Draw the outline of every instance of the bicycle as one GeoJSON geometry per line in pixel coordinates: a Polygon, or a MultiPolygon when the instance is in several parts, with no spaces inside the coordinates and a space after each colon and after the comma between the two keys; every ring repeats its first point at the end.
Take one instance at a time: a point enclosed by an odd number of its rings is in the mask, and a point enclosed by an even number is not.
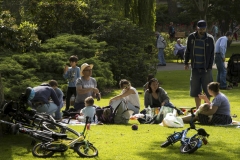
{"type": "Polygon", "coordinates": [[[68,134],[69,137],[75,138],[75,136],[79,137],[79,133],[72,129],[66,126],[65,124],[56,122],[54,118],[50,115],[45,113],[38,113],[33,109],[29,106],[27,104],[24,100],[24,94],[22,94],[19,99],[19,101],[12,101],[5,103],[3,107],[0,111],[2,113],[8,116],[9,117],[9,121],[16,124],[18,123],[22,125],[26,128],[29,128],[39,130],[46,130],[55,132],[64,133],[68,134]]]}
{"type": "Polygon", "coordinates": [[[36,144],[32,149],[32,152],[33,156],[38,157],[45,158],[50,157],[54,155],[54,153],[59,152],[63,153],[69,149],[72,149],[77,152],[78,155],[82,157],[94,157],[98,155],[98,151],[96,147],[92,146],[94,145],[87,140],[86,141],[87,131],[90,127],[90,123],[88,123],[88,118],[87,116],[85,125],[82,133],[80,133],[78,137],[74,139],[69,138],[66,134],[59,133],[48,131],[43,131],[26,128],[24,127],[20,124],[19,123],[15,124],[13,123],[0,120],[0,123],[3,123],[11,125],[13,135],[14,134],[18,132],[22,133],[27,134],[31,137],[40,141],[42,142],[36,144]]]}
{"type": "Polygon", "coordinates": [[[186,129],[181,132],[176,132],[168,137],[167,136],[167,141],[166,141],[163,143],[161,145],[162,148],[168,147],[168,146],[173,144],[179,141],[181,141],[181,145],[180,150],[181,153],[193,153],[199,148],[203,145],[201,144],[204,143],[206,145],[208,142],[206,138],[210,136],[209,135],[203,128],[198,129],[197,130],[193,121],[193,119],[195,116],[192,110],[196,108],[194,107],[190,109],[190,110],[192,117],[191,121],[190,122],[190,127],[186,129]],[[190,130],[193,129],[197,131],[197,133],[192,136],[188,138],[187,135],[188,131],[190,130]]]}

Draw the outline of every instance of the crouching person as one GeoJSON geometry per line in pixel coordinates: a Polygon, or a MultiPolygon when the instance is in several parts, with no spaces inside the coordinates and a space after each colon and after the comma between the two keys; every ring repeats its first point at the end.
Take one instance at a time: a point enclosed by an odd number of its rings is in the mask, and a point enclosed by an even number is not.
{"type": "Polygon", "coordinates": [[[43,84],[39,86],[33,88],[32,91],[34,93],[34,97],[30,100],[32,102],[32,106],[37,112],[42,113],[47,113],[47,114],[55,116],[54,114],[58,109],[59,105],[60,107],[60,102],[54,89],[47,84],[43,84]],[[48,101],[51,99],[53,101],[48,101]]]}

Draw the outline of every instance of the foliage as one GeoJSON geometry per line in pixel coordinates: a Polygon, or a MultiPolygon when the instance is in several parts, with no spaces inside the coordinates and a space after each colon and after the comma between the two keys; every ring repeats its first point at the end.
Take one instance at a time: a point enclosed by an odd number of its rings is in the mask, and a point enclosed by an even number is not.
{"type": "Polygon", "coordinates": [[[23,53],[27,51],[35,50],[39,47],[40,43],[40,41],[35,33],[37,29],[37,25],[26,21],[21,23],[19,26],[16,23],[16,22],[15,18],[11,15],[9,11],[2,11],[0,17],[0,26],[1,24],[0,33],[1,33],[0,46],[3,50],[3,48],[23,53]]]}
{"type": "Polygon", "coordinates": [[[77,35],[65,34],[59,34],[56,38],[52,38],[46,41],[46,43],[43,43],[41,47],[41,50],[45,52],[64,52],[65,54],[65,58],[67,59],[72,55],[77,55],[79,59],[84,58],[90,58],[102,53],[106,44],[104,41],[98,42],[97,41],[86,36],[77,35]]]}
{"type": "Polygon", "coordinates": [[[114,79],[118,81],[124,78],[129,80],[138,85],[142,84],[145,80],[147,75],[150,73],[156,73],[156,67],[155,69],[156,62],[153,55],[149,54],[144,51],[144,47],[150,44],[154,44],[154,39],[150,38],[150,34],[153,35],[152,31],[150,33],[143,29],[136,26],[130,21],[125,19],[119,20],[112,19],[114,20],[104,23],[98,22],[101,24],[96,33],[95,38],[99,41],[106,41],[108,45],[108,49],[99,56],[100,59],[105,62],[109,62],[111,65],[112,71],[114,74],[114,79]],[[142,72],[135,72],[140,71],[142,72]]]}
{"type": "Polygon", "coordinates": [[[25,7],[23,15],[23,18],[27,19],[31,18],[31,20],[35,22],[39,27],[38,34],[41,40],[45,41],[46,39],[55,37],[57,35],[61,33],[74,33],[73,27],[75,22],[77,22],[81,17],[85,17],[87,13],[83,13],[82,9],[84,9],[88,5],[81,0],[49,0],[35,1],[29,0],[27,4],[23,7],[25,7]]]}

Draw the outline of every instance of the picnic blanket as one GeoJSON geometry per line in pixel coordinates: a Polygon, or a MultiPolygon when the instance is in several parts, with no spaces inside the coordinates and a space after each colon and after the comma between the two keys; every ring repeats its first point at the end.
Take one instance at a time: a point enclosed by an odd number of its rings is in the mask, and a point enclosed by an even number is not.
{"type": "MultiPolygon", "coordinates": [[[[61,122],[68,125],[85,125],[85,122],[81,122],[75,119],[62,119],[62,121],[61,122]]],[[[91,125],[96,125],[96,123],[91,123],[91,125]]]]}

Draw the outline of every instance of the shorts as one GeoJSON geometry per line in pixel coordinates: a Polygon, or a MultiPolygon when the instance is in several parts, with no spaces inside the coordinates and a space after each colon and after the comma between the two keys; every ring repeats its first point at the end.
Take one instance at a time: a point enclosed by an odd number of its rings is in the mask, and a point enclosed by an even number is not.
{"type": "Polygon", "coordinates": [[[208,125],[225,125],[230,124],[232,123],[232,119],[231,116],[227,115],[219,114],[213,114],[212,120],[209,122],[208,123],[209,117],[209,116],[201,114],[198,114],[198,120],[201,124],[208,125]]]}
{"type": "Polygon", "coordinates": [[[198,94],[202,93],[202,91],[208,96],[206,97],[210,97],[210,96],[207,89],[207,85],[211,82],[213,81],[212,72],[212,70],[210,69],[207,70],[203,69],[192,69],[190,79],[190,96],[193,97],[198,97],[198,94]]]}

